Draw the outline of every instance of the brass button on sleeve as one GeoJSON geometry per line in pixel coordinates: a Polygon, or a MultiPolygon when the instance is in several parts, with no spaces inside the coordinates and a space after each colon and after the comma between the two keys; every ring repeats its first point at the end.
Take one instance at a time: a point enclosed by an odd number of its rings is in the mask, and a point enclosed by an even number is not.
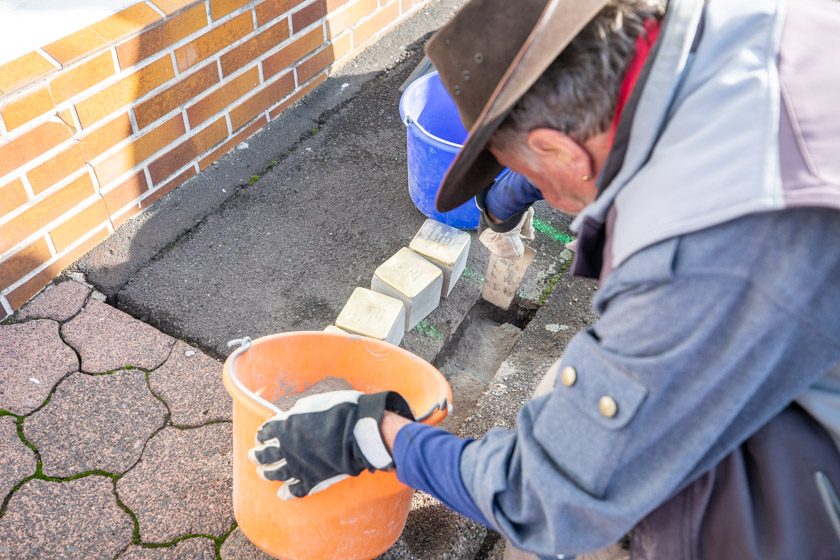
{"type": "Polygon", "coordinates": [[[564,386],[569,387],[573,386],[576,382],[577,378],[576,370],[573,367],[567,366],[561,369],[560,378],[561,382],[564,386]]]}
{"type": "Polygon", "coordinates": [[[608,396],[604,396],[600,398],[598,405],[600,414],[606,418],[612,418],[616,416],[618,407],[616,401],[612,397],[608,396]]]}

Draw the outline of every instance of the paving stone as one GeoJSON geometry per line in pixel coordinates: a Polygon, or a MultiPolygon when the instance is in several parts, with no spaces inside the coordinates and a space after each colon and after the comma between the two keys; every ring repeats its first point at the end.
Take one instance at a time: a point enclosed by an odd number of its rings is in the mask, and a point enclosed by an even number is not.
{"type": "Polygon", "coordinates": [[[70,280],[50,286],[22,308],[18,315],[18,319],[25,319],[38,318],[51,319],[62,322],[67,320],[75,315],[82,309],[91,289],[83,284],[70,280]]]}
{"type": "Polygon", "coordinates": [[[92,373],[109,371],[129,365],[146,369],[154,369],[165,361],[174,342],[172,338],[137,320],[127,314],[104,303],[92,300],[78,316],[62,326],[62,333],[66,342],[76,349],[82,359],[81,370],[92,373]]]}
{"type": "Polygon", "coordinates": [[[66,560],[112,558],[132,541],[133,525],[129,515],[118,506],[113,493],[113,483],[108,477],[90,476],[68,482],[59,483],[36,480],[28,481],[12,496],[5,514],[0,520],[0,557],[19,560],[32,559],[66,560]]]}
{"type": "Polygon", "coordinates": [[[234,524],[232,505],[232,426],[228,422],[184,430],[171,427],[163,429],[149,441],[140,462],[117,482],[117,490],[121,499],[136,515],[139,522],[141,541],[147,543],[169,542],[186,534],[203,534],[221,536],[234,524]]]}
{"type": "Polygon", "coordinates": [[[432,558],[439,560],[473,560],[480,547],[486,532],[484,527],[448,509],[431,496],[421,492],[416,492],[412,500],[412,508],[404,530],[396,544],[377,560],[426,560],[432,558]]]}
{"type": "Polygon", "coordinates": [[[230,420],[232,415],[231,406],[231,399],[224,387],[222,380],[222,364],[210,357],[178,340],[165,364],[150,374],[149,380],[152,390],[166,402],[171,412],[171,423],[181,426],[197,426],[212,420],[230,420]]]}
{"type": "Polygon", "coordinates": [[[272,560],[272,557],[262,551],[250,542],[238,527],[223,543],[220,552],[222,560],[272,560]]]}
{"type": "Polygon", "coordinates": [[[205,538],[192,538],[181,541],[174,546],[163,548],[148,548],[136,545],[131,546],[116,559],[119,560],[215,560],[215,544],[212,540],[205,538]]]}
{"type": "Polygon", "coordinates": [[[0,408],[22,415],[30,412],[42,404],[56,383],[67,374],[78,370],[79,365],[76,353],[62,341],[59,335],[59,324],[51,320],[35,320],[20,324],[0,325],[0,378],[3,382],[0,386],[0,408]]]}
{"type": "Polygon", "coordinates": [[[122,473],[129,469],[141,455],[145,443],[155,431],[164,425],[166,418],[166,407],[148,391],[144,373],[138,370],[129,370],[111,374],[94,376],[81,373],[72,374],[58,386],[48,405],[24,420],[24,432],[27,438],[40,452],[46,476],[67,476],[96,469],[114,473],[122,473]]]}
{"type": "Polygon", "coordinates": [[[18,436],[16,422],[13,417],[1,417],[0,422],[0,503],[17,483],[26,477],[35,473],[36,461],[34,454],[29,448],[25,446],[18,436]]]}

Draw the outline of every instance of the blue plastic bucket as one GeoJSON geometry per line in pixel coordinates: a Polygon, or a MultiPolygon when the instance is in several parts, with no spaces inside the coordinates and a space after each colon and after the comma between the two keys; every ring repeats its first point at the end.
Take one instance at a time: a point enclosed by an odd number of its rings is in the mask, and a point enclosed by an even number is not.
{"type": "Polygon", "coordinates": [[[447,213],[439,213],[435,207],[436,194],[447,170],[462,147],[468,134],[461,123],[456,106],[446,91],[436,71],[417,79],[403,93],[400,103],[400,115],[407,129],[407,153],[409,193],[414,205],[428,217],[460,229],[477,229],[479,222],[479,212],[473,199],[447,213]]]}

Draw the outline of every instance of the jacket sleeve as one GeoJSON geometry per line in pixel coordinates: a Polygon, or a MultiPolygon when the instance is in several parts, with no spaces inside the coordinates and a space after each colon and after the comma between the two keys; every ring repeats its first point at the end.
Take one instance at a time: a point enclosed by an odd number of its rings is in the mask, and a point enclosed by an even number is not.
{"type": "Polygon", "coordinates": [[[484,517],[519,548],[541,555],[575,554],[613,544],[647,514],[703,472],[711,468],[840,360],[840,291],[837,280],[840,256],[826,257],[803,278],[799,273],[796,292],[783,293],[784,282],[761,282],[764,269],[785,275],[785,266],[770,267],[773,254],[760,255],[760,246],[726,256],[708,244],[681,249],[677,238],[647,250],[622,265],[601,289],[596,304],[602,315],[594,327],[575,336],[555,368],[570,368],[549,395],[529,401],[518,415],[516,431],[495,429],[463,449],[460,467],[465,486],[484,517]]]}

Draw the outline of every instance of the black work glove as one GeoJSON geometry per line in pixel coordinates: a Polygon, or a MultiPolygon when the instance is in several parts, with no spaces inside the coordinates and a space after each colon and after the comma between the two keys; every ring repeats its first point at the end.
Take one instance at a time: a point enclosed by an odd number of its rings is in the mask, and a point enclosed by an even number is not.
{"type": "Polygon", "coordinates": [[[256,435],[256,446],[247,453],[256,464],[258,472],[263,479],[284,482],[277,493],[282,500],[306,496],[320,491],[348,477],[357,475],[363,471],[385,470],[393,467],[393,459],[381,437],[380,426],[385,411],[391,411],[414,421],[414,417],[405,398],[395,392],[383,392],[369,395],[356,391],[349,390],[329,392],[302,398],[289,410],[279,414],[262,424],[256,435]]]}

